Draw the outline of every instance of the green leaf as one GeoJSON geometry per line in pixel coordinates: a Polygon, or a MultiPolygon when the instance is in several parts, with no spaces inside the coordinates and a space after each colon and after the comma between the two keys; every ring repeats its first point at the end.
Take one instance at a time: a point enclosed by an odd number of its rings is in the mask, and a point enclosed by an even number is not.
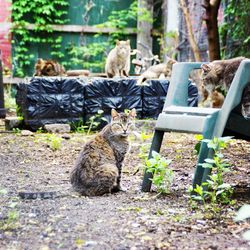
{"type": "Polygon", "coordinates": [[[212,170],[213,167],[214,166],[208,163],[203,163],[201,164],[203,168],[211,168],[212,170]]]}

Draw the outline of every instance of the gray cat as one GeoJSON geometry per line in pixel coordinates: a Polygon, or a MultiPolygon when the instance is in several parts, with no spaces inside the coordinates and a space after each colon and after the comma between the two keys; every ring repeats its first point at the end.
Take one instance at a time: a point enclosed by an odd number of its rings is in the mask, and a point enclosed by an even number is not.
{"type": "Polygon", "coordinates": [[[121,41],[117,40],[115,48],[112,49],[109,54],[106,61],[105,70],[106,73],[108,78],[117,77],[128,77],[129,72],[130,68],[130,53],[131,49],[130,44],[130,40],[125,41],[121,41]]]}
{"type": "Polygon", "coordinates": [[[125,113],[118,113],[112,108],[111,115],[112,119],[111,123],[107,125],[91,140],[85,144],[76,162],[76,164],[71,174],[71,183],[76,191],[86,196],[95,196],[102,195],[106,193],[116,192],[121,189],[120,185],[121,173],[123,161],[129,147],[128,136],[133,126],[136,113],[135,109],[125,113]]]}

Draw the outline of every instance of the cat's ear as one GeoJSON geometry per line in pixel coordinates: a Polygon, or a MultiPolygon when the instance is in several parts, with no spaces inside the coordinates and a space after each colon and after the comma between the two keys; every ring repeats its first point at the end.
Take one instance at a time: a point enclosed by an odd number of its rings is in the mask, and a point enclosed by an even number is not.
{"type": "Polygon", "coordinates": [[[120,41],[118,39],[115,41],[117,46],[120,45],[120,41]]]}
{"type": "Polygon", "coordinates": [[[130,40],[127,40],[126,43],[128,45],[130,45],[130,40]]]}
{"type": "Polygon", "coordinates": [[[134,108],[130,111],[129,116],[132,117],[134,119],[136,116],[136,109],[134,108]]]}
{"type": "Polygon", "coordinates": [[[203,72],[207,73],[211,71],[211,67],[207,64],[203,64],[202,63],[201,68],[203,71],[203,72]]]}
{"type": "Polygon", "coordinates": [[[168,65],[171,69],[173,65],[174,64],[178,61],[174,61],[176,60],[170,58],[167,63],[167,67],[168,65]]]}
{"type": "Polygon", "coordinates": [[[114,109],[112,109],[111,112],[111,117],[113,121],[116,117],[119,117],[119,113],[114,109]]]}

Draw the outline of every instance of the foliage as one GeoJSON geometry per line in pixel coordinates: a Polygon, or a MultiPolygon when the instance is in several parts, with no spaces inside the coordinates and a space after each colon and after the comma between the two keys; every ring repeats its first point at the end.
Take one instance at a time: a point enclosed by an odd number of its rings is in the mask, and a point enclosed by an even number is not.
{"type": "MultiPolygon", "coordinates": [[[[250,205],[248,204],[246,204],[242,206],[237,213],[235,218],[233,219],[236,221],[242,221],[250,218],[250,205]]],[[[250,230],[247,230],[247,231],[243,233],[243,238],[246,240],[250,241],[250,230]]]]}
{"type": "MultiPolygon", "coordinates": [[[[104,66],[106,57],[108,53],[114,46],[116,40],[125,40],[129,34],[127,29],[130,25],[130,22],[136,21],[137,19],[148,22],[152,23],[153,20],[146,8],[138,8],[138,1],[134,0],[130,6],[126,9],[117,11],[112,11],[108,18],[106,22],[96,25],[96,27],[103,28],[109,28],[113,30],[109,35],[107,41],[100,42],[96,42],[91,44],[85,44],[78,46],[71,44],[68,49],[71,61],[74,65],[80,65],[88,69],[98,71],[103,71],[104,66]]],[[[101,32],[94,37],[98,38],[102,34],[101,32]]]]}
{"type": "Polygon", "coordinates": [[[208,148],[213,150],[213,159],[209,158],[205,159],[205,162],[200,165],[204,168],[211,169],[211,174],[206,182],[203,182],[201,186],[197,184],[195,188],[189,188],[189,192],[192,193],[192,198],[196,200],[202,201],[205,207],[207,203],[205,202],[210,201],[212,205],[219,204],[217,203],[227,204],[231,202],[231,197],[233,190],[230,184],[224,183],[223,176],[224,178],[224,173],[229,172],[229,168],[230,166],[227,159],[225,159],[222,153],[222,149],[223,151],[227,146],[232,137],[223,137],[219,138],[215,137],[211,140],[207,139],[204,139],[201,141],[207,143],[208,148]]]}
{"type": "Polygon", "coordinates": [[[105,59],[107,54],[108,43],[106,42],[101,42],[99,43],[95,42],[97,43],[86,44],[88,45],[78,47],[73,44],[70,45],[67,50],[68,50],[68,55],[70,56],[70,60],[69,64],[72,65],[81,65],[81,68],[83,68],[91,70],[91,71],[96,70],[103,71],[105,63],[105,59]]]}
{"type": "Polygon", "coordinates": [[[4,102],[5,108],[12,110],[16,110],[17,108],[17,106],[15,98],[12,96],[11,85],[8,85],[4,90],[4,102]]]}
{"type": "Polygon", "coordinates": [[[102,122],[107,122],[107,119],[104,117],[103,116],[104,111],[102,110],[98,110],[96,114],[90,117],[86,123],[86,125],[85,126],[82,120],[80,122],[71,124],[72,128],[75,132],[82,133],[86,133],[86,135],[88,135],[93,131],[98,129],[102,122]]]}
{"type": "MultiPolygon", "coordinates": [[[[117,11],[112,11],[108,18],[108,21],[105,22],[101,24],[96,25],[97,27],[102,28],[112,28],[115,30],[110,34],[109,41],[110,44],[114,44],[115,40],[118,39],[125,39],[125,38],[128,34],[125,28],[129,26],[129,22],[132,20],[137,20],[138,9],[137,5],[138,5],[137,1],[134,1],[129,7],[128,9],[117,11]]],[[[147,20],[147,12],[143,7],[140,11],[140,15],[138,15],[139,18],[143,20],[147,20]]]]}
{"type": "Polygon", "coordinates": [[[225,21],[220,27],[219,32],[220,30],[220,35],[222,39],[222,45],[223,43],[225,57],[229,57],[229,58],[233,57],[240,56],[250,57],[250,28],[249,24],[250,12],[250,7],[249,0],[244,0],[240,1],[236,0],[229,0],[225,10],[225,21]]]}
{"type": "Polygon", "coordinates": [[[46,140],[50,148],[54,151],[55,151],[61,148],[62,142],[62,138],[54,134],[47,134],[46,136],[46,140]]]}
{"type": "Polygon", "coordinates": [[[173,170],[169,169],[168,167],[171,162],[171,160],[166,159],[163,157],[158,153],[154,151],[152,153],[152,158],[146,160],[146,171],[153,174],[152,183],[156,186],[157,190],[157,192],[162,193],[169,193],[170,191],[170,186],[173,180],[174,176],[173,170]]]}
{"type": "MultiPolygon", "coordinates": [[[[12,230],[14,229],[18,226],[19,212],[15,209],[17,205],[17,202],[11,201],[10,203],[9,201],[8,207],[9,209],[6,218],[5,218],[2,220],[0,220],[0,230],[5,230],[3,231],[12,230]]],[[[8,192],[7,190],[0,187],[0,196],[5,196],[8,192]]]]}
{"type": "Polygon", "coordinates": [[[62,37],[53,33],[52,24],[63,24],[67,22],[67,21],[64,17],[67,13],[66,9],[68,5],[68,1],[64,0],[58,0],[54,1],[46,0],[36,0],[32,1],[26,0],[15,0],[12,4],[12,21],[13,25],[12,27],[13,39],[12,41],[14,50],[14,54],[13,61],[16,75],[22,77],[25,75],[25,68],[30,65],[32,60],[34,59],[35,55],[31,54],[29,49],[32,44],[49,44],[52,50],[51,54],[52,58],[57,59],[63,58],[64,54],[60,51],[61,47],[62,37]],[[32,22],[35,26],[33,31],[29,30],[27,27],[29,24],[28,20],[32,22]]]}
{"type": "Polygon", "coordinates": [[[91,116],[87,122],[86,123],[88,128],[87,133],[88,136],[92,130],[97,130],[100,125],[102,121],[107,122],[107,120],[104,116],[103,118],[102,116],[104,112],[103,110],[98,110],[98,111],[95,115],[91,116]]]}

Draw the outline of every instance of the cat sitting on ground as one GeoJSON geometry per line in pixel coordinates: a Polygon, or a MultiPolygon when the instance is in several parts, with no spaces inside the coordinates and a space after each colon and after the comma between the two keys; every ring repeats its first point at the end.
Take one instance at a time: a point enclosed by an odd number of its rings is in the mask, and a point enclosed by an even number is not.
{"type": "Polygon", "coordinates": [[[35,72],[33,76],[60,76],[65,75],[65,71],[64,67],[57,62],[52,60],[44,60],[40,58],[39,58],[36,63],[35,66],[35,72]]]}
{"type": "MultiPolygon", "coordinates": [[[[202,72],[201,76],[203,89],[202,93],[203,93],[204,101],[208,98],[213,99],[213,92],[218,88],[222,87],[226,91],[228,91],[234,76],[242,60],[247,59],[243,57],[238,57],[236,58],[225,60],[216,60],[210,63],[206,64],[202,64],[202,72]]],[[[209,106],[214,107],[212,103],[212,101],[209,106]]],[[[221,107],[223,103],[223,101],[222,100],[221,103],[221,107]]]]}
{"type": "Polygon", "coordinates": [[[110,124],[106,125],[94,138],[85,144],[76,162],[76,164],[71,174],[71,183],[76,191],[85,196],[95,196],[102,195],[106,193],[116,192],[121,189],[120,184],[122,164],[129,147],[128,136],[132,129],[136,113],[135,109],[125,113],[118,113],[112,108],[111,115],[112,119],[110,124]]]}
{"type": "Polygon", "coordinates": [[[172,71],[172,67],[175,62],[176,64],[176,61],[172,59],[169,58],[167,62],[165,63],[161,63],[150,67],[139,77],[137,81],[137,85],[142,85],[144,81],[145,81],[148,79],[160,79],[168,77],[168,79],[171,75],[172,71]]]}
{"type": "Polygon", "coordinates": [[[130,53],[131,49],[130,44],[130,40],[125,41],[121,41],[117,40],[116,42],[116,46],[110,52],[107,58],[105,68],[105,72],[109,78],[116,77],[128,77],[130,68],[130,53]]]}

